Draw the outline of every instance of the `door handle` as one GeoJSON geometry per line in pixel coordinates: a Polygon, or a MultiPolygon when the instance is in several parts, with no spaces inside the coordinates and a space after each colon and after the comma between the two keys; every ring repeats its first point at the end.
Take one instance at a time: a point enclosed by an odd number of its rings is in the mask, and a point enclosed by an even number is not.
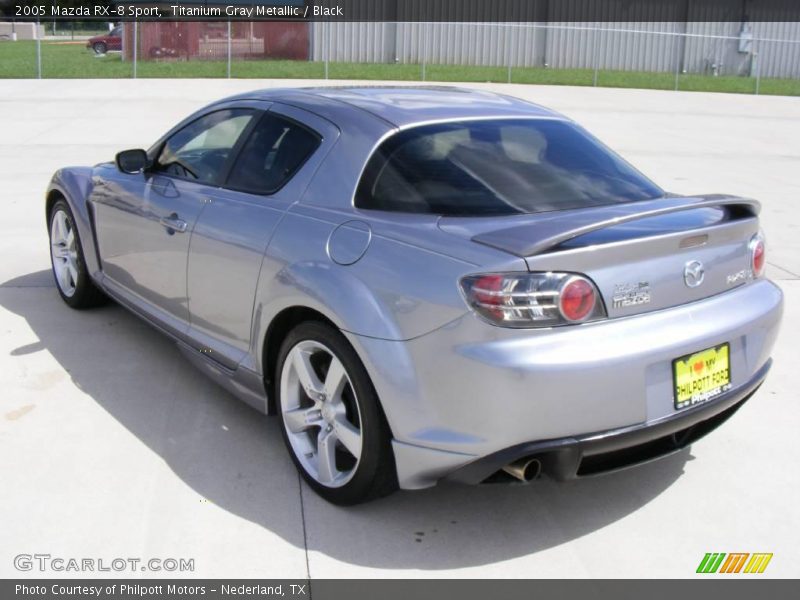
{"type": "Polygon", "coordinates": [[[187,230],[188,224],[184,220],[180,219],[176,213],[172,213],[169,217],[162,217],[159,222],[165,227],[170,235],[176,232],[183,233],[187,230]]]}

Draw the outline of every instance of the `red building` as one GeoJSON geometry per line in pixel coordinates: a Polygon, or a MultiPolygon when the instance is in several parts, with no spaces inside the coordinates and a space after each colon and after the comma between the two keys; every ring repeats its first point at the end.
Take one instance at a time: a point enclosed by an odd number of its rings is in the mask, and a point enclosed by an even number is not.
{"type": "MultiPolygon", "coordinates": [[[[228,22],[165,21],[161,22],[139,22],[137,26],[138,32],[137,60],[166,59],[199,60],[223,60],[227,58],[228,47],[227,40],[228,22]]],[[[231,22],[231,55],[235,58],[308,60],[310,56],[310,24],[303,22],[238,22],[231,22]]],[[[125,59],[133,59],[134,22],[125,22],[123,37],[123,52],[125,59]]]]}

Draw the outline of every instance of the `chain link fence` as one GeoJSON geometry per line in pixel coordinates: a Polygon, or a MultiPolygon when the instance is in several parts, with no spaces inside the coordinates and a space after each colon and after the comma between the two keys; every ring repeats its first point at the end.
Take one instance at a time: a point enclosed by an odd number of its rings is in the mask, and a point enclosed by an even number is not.
{"type": "Polygon", "coordinates": [[[714,34],[714,24],[704,24],[701,34],[678,30],[686,24],[643,23],[627,29],[612,23],[583,24],[365,23],[247,22],[130,22],[105,32],[68,32],[53,36],[48,27],[32,28],[35,39],[12,41],[0,26],[0,77],[63,78],[128,78],[173,77],[331,79],[359,79],[393,81],[436,81],[574,85],[800,95],[800,39],[759,37],[743,28],[738,35],[714,34]]]}

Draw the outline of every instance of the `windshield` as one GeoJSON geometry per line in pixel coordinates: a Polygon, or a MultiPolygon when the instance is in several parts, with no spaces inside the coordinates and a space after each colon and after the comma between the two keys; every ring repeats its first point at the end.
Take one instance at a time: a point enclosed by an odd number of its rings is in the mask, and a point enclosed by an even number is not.
{"type": "Polygon", "coordinates": [[[461,216],[502,215],[562,210],[650,199],[663,196],[662,190],[576,125],[566,121],[542,119],[504,119],[459,122],[421,126],[400,132],[386,140],[369,160],[356,194],[356,207],[368,209],[461,216]]]}

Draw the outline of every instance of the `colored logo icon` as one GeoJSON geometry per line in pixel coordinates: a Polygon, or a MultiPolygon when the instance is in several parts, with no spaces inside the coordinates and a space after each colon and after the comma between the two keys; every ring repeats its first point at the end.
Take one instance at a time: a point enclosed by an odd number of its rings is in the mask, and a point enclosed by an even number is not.
{"type": "Polygon", "coordinates": [[[704,557],[697,568],[696,572],[707,574],[711,573],[726,574],[736,574],[740,573],[757,574],[763,573],[766,569],[774,554],[771,553],[706,553],[704,557]]]}

